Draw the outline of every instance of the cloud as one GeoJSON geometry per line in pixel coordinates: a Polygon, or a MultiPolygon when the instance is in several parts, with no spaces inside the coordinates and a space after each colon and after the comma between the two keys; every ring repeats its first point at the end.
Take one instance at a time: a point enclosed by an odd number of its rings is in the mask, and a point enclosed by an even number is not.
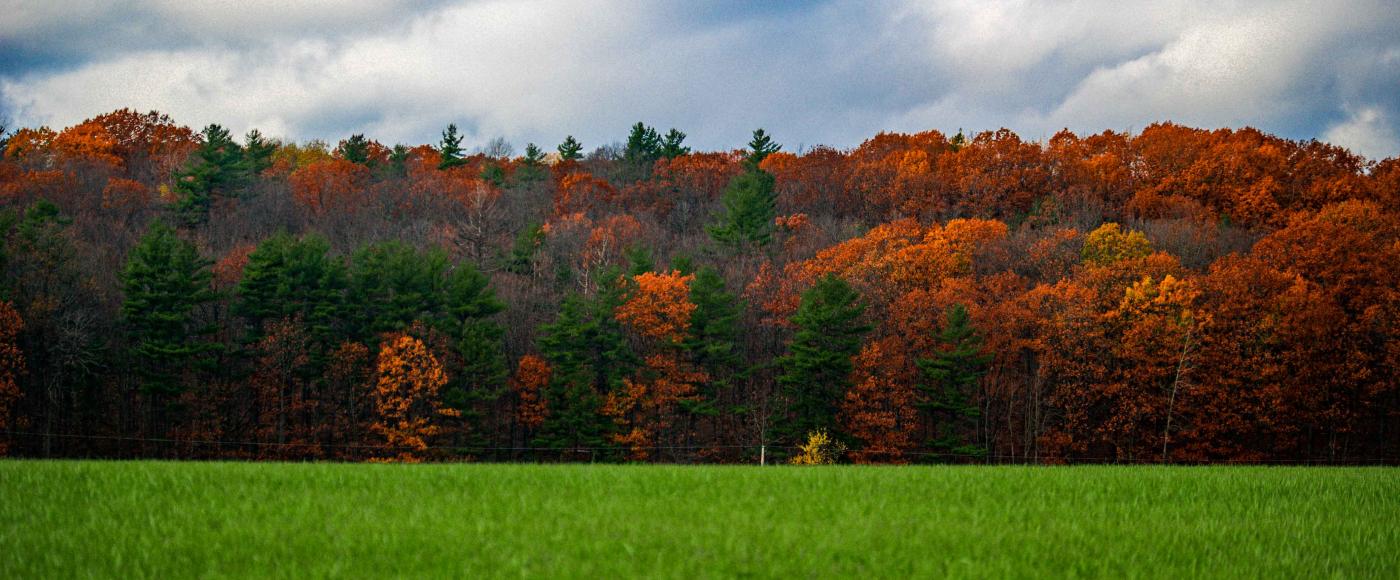
{"type": "Polygon", "coordinates": [[[1374,107],[1364,107],[1354,112],[1347,120],[1329,127],[1321,138],[1325,141],[1345,147],[1355,153],[1374,159],[1393,156],[1400,151],[1400,137],[1387,114],[1381,109],[1374,107]]]}
{"type": "MultiPolygon", "coordinates": [[[[635,120],[688,132],[693,146],[710,149],[740,146],[754,127],[765,126],[791,148],[821,143],[850,147],[881,130],[1012,128],[1033,139],[1067,127],[1079,131],[1136,128],[1164,119],[1207,126],[1253,125],[1294,138],[1359,135],[1363,125],[1383,135],[1399,112],[1400,21],[1379,1],[1223,4],[1186,0],[1138,3],[1006,1],[1001,2],[885,0],[794,5],[733,2],[698,5],[600,0],[585,2],[504,1],[434,2],[391,1],[305,2],[88,1],[81,9],[59,10],[50,1],[11,1],[11,19],[1,24],[0,106],[22,123],[64,125],[119,107],[162,110],[193,126],[217,121],[239,132],[252,128],[294,139],[335,139],[360,131],[387,142],[432,143],[446,123],[456,122],[477,146],[496,136],[551,145],[571,133],[593,146],[620,139],[635,120]]],[[[1395,141],[1380,139],[1364,145],[1370,156],[1400,154],[1395,141]]]]}

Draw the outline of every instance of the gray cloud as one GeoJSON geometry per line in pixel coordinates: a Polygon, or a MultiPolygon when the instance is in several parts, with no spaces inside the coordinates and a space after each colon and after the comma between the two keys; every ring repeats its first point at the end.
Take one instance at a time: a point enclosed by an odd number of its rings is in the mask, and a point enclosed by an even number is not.
{"type": "Polygon", "coordinates": [[[211,2],[175,1],[55,3],[11,0],[2,10],[15,16],[1,24],[0,102],[21,124],[65,125],[120,106],[161,110],[192,126],[212,122],[298,139],[335,139],[361,131],[387,142],[432,143],[443,126],[456,121],[475,145],[497,136],[552,145],[571,132],[591,146],[620,138],[634,120],[683,129],[700,148],[736,148],[753,127],[766,126],[788,144],[852,146],[879,131],[1009,127],[1035,139],[1067,127],[1077,131],[1139,128],[1159,119],[1208,126],[1253,125],[1294,138],[1326,138],[1374,158],[1400,154],[1395,120],[1400,117],[1400,21],[1381,1],[1226,4],[1180,0],[1160,2],[833,2],[800,5],[731,2],[703,5],[611,1],[347,2],[211,2]]]}

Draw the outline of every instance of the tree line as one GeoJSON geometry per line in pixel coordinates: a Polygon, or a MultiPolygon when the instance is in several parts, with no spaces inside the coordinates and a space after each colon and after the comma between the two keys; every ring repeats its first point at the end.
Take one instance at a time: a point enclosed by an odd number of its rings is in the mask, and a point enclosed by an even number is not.
{"type": "Polygon", "coordinates": [[[469,153],[455,124],[433,145],[386,145],[358,133],[335,143],[285,141],[211,125],[197,132],[161,114],[118,110],[58,131],[42,127],[0,133],[0,452],[38,457],[735,462],[767,460],[872,462],[1391,462],[1400,460],[1400,272],[1400,160],[1370,161],[1323,142],[1286,140],[1251,129],[1201,130],[1162,122],[1137,133],[1061,134],[1031,143],[1010,132],[881,134],[850,150],[819,147],[790,153],[760,129],[742,150],[697,153],[684,144],[686,133],[635,124],[624,141],[586,150],[572,135],[550,151],[530,142],[519,155],[502,139],[469,153]]]}

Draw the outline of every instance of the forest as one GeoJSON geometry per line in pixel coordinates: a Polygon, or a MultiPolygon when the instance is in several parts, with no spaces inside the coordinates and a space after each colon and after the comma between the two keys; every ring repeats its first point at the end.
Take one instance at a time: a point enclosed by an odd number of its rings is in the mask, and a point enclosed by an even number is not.
{"type": "Polygon", "coordinates": [[[761,129],[735,151],[691,151],[682,132],[636,124],[615,144],[513,145],[499,138],[469,152],[452,124],[435,144],[389,146],[359,133],[340,140],[299,142],[181,125],[166,115],[122,109],[67,127],[0,131],[0,456],[52,457],[368,461],[622,461],[684,463],[847,461],[859,463],[1398,463],[1400,451],[1400,159],[1369,160],[1326,142],[1289,140],[1248,128],[1207,130],[1160,122],[1135,133],[1058,134],[1040,143],[1010,132],[881,134],[849,150],[821,146],[790,151],[761,129]]]}

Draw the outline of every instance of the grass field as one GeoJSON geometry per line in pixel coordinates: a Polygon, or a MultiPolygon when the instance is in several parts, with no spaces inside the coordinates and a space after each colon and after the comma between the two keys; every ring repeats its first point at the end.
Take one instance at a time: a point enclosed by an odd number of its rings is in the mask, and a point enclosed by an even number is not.
{"type": "Polygon", "coordinates": [[[603,577],[784,576],[903,576],[1400,577],[1400,470],[1382,468],[992,467],[851,467],[805,468],[602,466],[256,464],[222,463],[0,461],[0,578],[75,577],[570,576],[603,577]]]}

